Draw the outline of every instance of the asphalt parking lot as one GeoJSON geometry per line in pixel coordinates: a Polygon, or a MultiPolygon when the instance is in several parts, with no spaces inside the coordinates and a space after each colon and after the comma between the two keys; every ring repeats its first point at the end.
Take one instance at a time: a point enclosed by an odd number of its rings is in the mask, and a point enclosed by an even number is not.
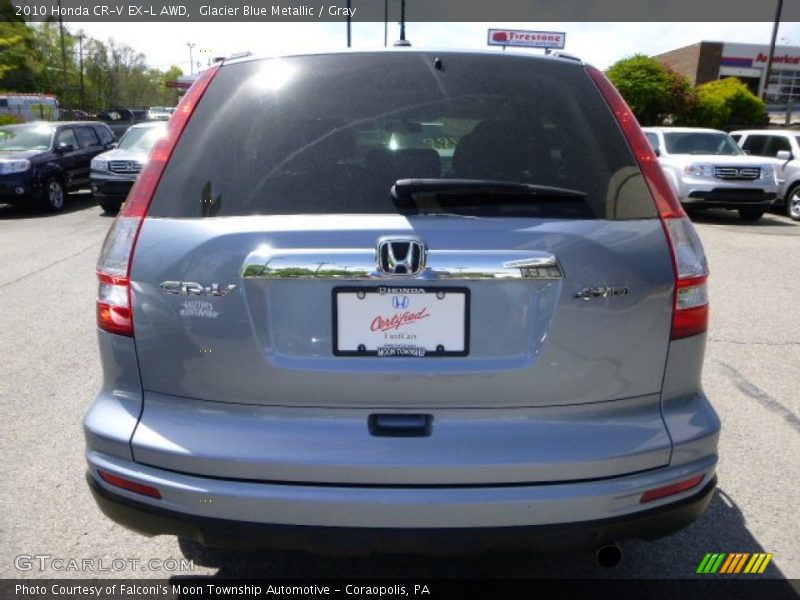
{"type": "Polygon", "coordinates": [[[166,577],[183,575],[300,578],[409,577],[413,578],[638,577],[650,578],[691,577],[706,552],[767,552],[775,555],[763,577],[800,579],[800,525],[796,509],[800,478],[800,224],[770,213],[757,224],[742,224],[734,213],[712,212],[695,219],[710,262],[711,322],[704,375],[705,387],[723,421],[718,491],[703,519],[680,533],[655,543],[631,542],[625,544],[625,560],[614,570],[601,570],[589,552],[547,556],[526,554],[455,558],[390,557],[336,558],[277,552],[242,553],[211,550],[170,537],[144,538],[111,524],[96,508],[85,484],[81,418],[100,383],[101,373],[95,341],[95,262],[105,233],[111,222],[86,194],[78,194],[62,214],[48,214],[0,205],[0,482],[0,577],[166,577]],[[36,562],[30,570],[17,570],[14,558],[20,555],[47,555],[53,558],[103,561],[107,567],[113,559],[138,560],[141,564],[120,571],[88,572],[41,570],[36,562]],[[192,559],[194,570],[140,569],[145,560],[192,559]]]}

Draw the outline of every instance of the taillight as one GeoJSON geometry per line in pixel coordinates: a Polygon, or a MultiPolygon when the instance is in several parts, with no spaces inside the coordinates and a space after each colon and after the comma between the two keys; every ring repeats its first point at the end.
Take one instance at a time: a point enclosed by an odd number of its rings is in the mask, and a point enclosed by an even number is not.
{"type": "Polygon", "coordinates": [[[587,71],[608,104],[633,152],[635,158],[653,197],[670,245],[675,276],[675,288],[671,339],[678,339],[705,332],[707,328],[709,311],[707,289],[708,268],[702,244],[691,222],[666,179],[655,154],[626,102],[602,72],[593,67],[587,67],[587,71]]]}
{"type": "Polygon", "coordinates": [[[707,287],[708,269],[701,241],[688,217],[663,219],[672,250],[676,274],[676,284],[671,339],[679,339],[705,332],[708,327],[709,309],[707,287]]]}
{"type": "Polygon", "coordinates": [[[97,265],[98,288],[97,307],[97,324],[103,330],[120,335],[133,336],[132,292],[130,282],[131,259],[140,229],[165,168],[183,131],[193,112],[219,67],[212,67],[201,74],[183,97],[168,124],[165,135],[157,142],[150,154],[150,158],[140,174],[118,216],[107,235],[97,265]]]}

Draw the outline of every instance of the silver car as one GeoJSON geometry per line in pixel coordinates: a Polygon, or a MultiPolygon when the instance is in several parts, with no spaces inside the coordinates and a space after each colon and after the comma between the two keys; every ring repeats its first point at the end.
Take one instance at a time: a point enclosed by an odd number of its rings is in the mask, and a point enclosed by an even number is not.
{"type": "Polygon", "coordinates": [[[118,212],[143,166],[147,162],[149,154],[155,144],[166,131],[166,121],[141,123],[131,126],[124,134],[116,148],[95,157],[91,162],[90,180],[93,195],[105,212],[114,214],[118,212]]]}
{"type": "Polygon", "coordinates": [[[658,157],[667,179],[681,203],[688,209],[695,210],[714,208],[737,210],[741,219],[750,222],[758,221],[775,202],[778,186],[774,165],[760,157],[746,155],[726,132],[712,129],[673,127],[647,127],[644,131],[658,157]]]}
{"type": "Polygon", "coordinates": [[[769,161],[775,169],[779,186],[777,196],[777,204],[783,206],[787,215],[794,221],[800,221],[800,144],[798,140],[798,132],[794,130],[743,130],[731,132],[731,136],[747,154],[769,161]]]}
{"type": "Polygon", "coordinates": [[[97,323],[105,380],[84,421],[89,484],[100,507],[110,518],[143,534],[179,534],[213,546],[423,552],[461,549],[599,547],[628,538],[654,539],[685,527],[702,515],[715,489],[719,421],[700,384],[708,316],[706,259],[699,238],[677,201],[631,111],[601,72],[572,58],[488,52],[399,50],[231,60],[204,71],[183,99],[107,236],[98,264],[97,323]]]}

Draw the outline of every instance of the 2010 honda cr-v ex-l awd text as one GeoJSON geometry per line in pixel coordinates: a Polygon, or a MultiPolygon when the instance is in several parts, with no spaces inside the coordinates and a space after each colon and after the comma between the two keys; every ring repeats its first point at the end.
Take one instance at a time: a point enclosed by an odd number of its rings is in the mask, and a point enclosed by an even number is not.
{"type": "Polygon", "coordinates": [[[85,418],[89,486],[104,514],[145,534],[175,534],[218,546],[425,552],[433,550],[596,546],[629,538],[653,539],[687,526],[703,513],[714,491],[720,423],[700,384],[708,318],[707,265],[701,244],[629,108],[601,72],[571,57],[401,50],[230,60],[202,72],[181,101],[106,238],[98,264],[97,322],[104,377],[102,388],[85,418]]]}

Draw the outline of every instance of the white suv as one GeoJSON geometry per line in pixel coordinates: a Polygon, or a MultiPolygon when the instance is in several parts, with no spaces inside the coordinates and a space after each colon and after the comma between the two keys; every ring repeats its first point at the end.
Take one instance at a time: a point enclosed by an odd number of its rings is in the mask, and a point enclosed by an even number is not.
{"type": "Polygon", "coordinates": [[[800,139],[800,131],[792,130],[746,130],[732,132],[731,136],[748,155],[763,157],[768,160],[774,165],[779,185],[777,203],[784,205],[787,215],[795,221],[800,221],[800,139]]]}
{"type": "Polygon", "coordinates": [[[684,207],[691,209],[718,208],[737,210],[742,220],[757,221],[775,201],[778,186],[774,168],[770,161],[746,155],[729,135],[722,131],[710,129],[666,127],[643,128],[658,157],[661,167],[684,207]]]}

